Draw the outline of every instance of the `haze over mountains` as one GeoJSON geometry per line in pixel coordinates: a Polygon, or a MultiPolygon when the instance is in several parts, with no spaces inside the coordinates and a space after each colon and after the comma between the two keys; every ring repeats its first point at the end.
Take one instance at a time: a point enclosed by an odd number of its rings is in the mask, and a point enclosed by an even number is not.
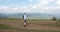
{"type": "MultiPolygon", "coordinates": [[[[27,17],[30,19],[50,19],[54,16],[55,17],[60,18],[60,14],[48,14],[36,13],[27,13],[27,17]]],[[[10,14],[0,13],[0,18],[22,18],[23,14],[24,13],[18,13],[10,14]]]]}

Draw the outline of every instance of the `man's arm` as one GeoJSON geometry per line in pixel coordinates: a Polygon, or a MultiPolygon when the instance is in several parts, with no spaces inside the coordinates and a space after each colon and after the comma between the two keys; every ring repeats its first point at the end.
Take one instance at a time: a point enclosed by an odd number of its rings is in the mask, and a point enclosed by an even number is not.
{"type": "Polygon", "coordinates": [[[22,15],[23,17],[22,18],[24,19],[24,15],[22,15]]]}

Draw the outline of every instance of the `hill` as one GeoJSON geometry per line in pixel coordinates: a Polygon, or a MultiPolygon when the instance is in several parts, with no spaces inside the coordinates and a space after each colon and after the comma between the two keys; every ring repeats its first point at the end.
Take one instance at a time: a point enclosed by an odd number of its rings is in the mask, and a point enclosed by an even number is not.
{"type": "MultiPolygon", "coordinates": [[[[60,14],[47,14],[35,13],[27,13],[28,18],[31,19],[50,19],[54,16],[55,17],[60,18],[60,14]]],[[[20,13],[10,14],[0,13],[0,18],[22,18],[23,14],[24,13],[20,13]]]]}

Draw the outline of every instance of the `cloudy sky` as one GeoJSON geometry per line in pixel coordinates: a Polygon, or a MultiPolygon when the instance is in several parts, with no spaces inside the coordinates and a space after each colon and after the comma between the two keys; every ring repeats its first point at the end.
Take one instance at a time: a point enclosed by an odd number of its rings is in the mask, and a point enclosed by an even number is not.
{"type": "Polygon", "coordinates": [[[60,0],[0,0],[0,13],[25,13],[23,12],[28,13],[41,13],[54,14],[60,14],[60,0]]]}

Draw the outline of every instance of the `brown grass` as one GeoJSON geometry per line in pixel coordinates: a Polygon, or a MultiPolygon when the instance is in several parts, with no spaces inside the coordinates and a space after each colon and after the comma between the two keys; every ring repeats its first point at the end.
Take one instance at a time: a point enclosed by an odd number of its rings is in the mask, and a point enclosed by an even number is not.
{"type": "MultiPolygon", "coordinates": [[[[53,30],[60,31],[60,22],[52,21],[50,21],[46,20],[48,21],[44,20],[46,21],[34,20],[27,20],[27,27],[25,27],[26,28],[31,29],[44,30],[53,30]]],[[[21,28],[25,28],[23,27],[23,20],[16,20],[4,19],[0,19],[0,24],[8,25],[14,27],[21,28]]]]}

